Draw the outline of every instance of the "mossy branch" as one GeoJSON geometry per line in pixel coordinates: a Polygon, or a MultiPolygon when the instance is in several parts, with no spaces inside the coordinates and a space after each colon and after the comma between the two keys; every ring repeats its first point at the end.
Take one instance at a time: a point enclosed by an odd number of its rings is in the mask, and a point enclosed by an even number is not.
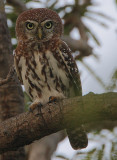
{"type": "Polygon", "coordinates": [[[115,121],[117,120],[117,93],[111,93],[97,94],[89,93],[89,94],[82,97],[77,97],[68,99],[64,99],[55,103],[51,103],[47,104],[40,109],[36,108],[32,114],[32,112],[28,112],[20,114],[17,116],[9,119],[1,123],[0,124],[0,153],[11,150],[14,150],[18,148],[27,144],[29,144],[35,140],[36,140],[48,135],[64,129],[65,128],[70,127],[70,125],[74,125],[74,124],[78,126],[81,124],[89,124],[93,122],[93,123],[98,124],[95,122],[101,123],[106,120],[115,121]]]}

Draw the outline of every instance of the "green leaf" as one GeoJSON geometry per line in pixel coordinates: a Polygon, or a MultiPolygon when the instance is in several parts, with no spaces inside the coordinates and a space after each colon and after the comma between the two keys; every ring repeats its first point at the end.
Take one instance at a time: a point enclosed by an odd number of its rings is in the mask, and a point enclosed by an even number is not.
{"type": "Polygon", "coordinates": [[[61,159],[64,160],[70,160],[70,159],[62,155],[56,155],[56,157],[61,159]]]}
{"type": "Polygon", "coordinates": [[[29,110],[29,107],[31,103],[31,99],[30,98],[24,90],[24,97],[25,107],[25,111],[29,110]]]}
{"type": "Polygon", "coordinates": [[[103,160],[104,151],[105,147],[104,143],[102,146],[102,149],[98,151],[98,155],[96,156],[98,156],[98,160],[103,160]]]}

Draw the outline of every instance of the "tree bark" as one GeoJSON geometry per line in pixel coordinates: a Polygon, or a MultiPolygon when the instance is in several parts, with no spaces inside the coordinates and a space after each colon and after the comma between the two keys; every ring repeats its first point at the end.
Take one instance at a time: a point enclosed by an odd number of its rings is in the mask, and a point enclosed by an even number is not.
{"type": "MultiPolygon", "coordinates": [[[[15,116],[18,114],[23,112],[24,110],[24,103],[22,90],[16,77],[16,74],[13,78],[13,80],[6,84],[1,86],[0,89],[0,123],[8,118],[15,116]]],[[[4,1],[2,0],[0,0],[0,79],[4,79],[7,75],[9,71],[10,66],[14,63],[13,62],[12,48],[10,36],[7,25],[5,12],[4,11],[4,1]]],[[[14,152],[8,152],[1,155],[0,156],[0,160],[23,160],[25,157],[23,148],[20,148],[18,151],[14,152]]]]}
{"type": "MultiPolygon", "coordinates": [[[[43,137],[56,132],[60,131],[69,126],[70,128],[70,124],[73,125],[77,126],[77,127],[82,124],[89,124],[93,122],[95,124],[95,128],[97,127],[96,125],[102,124],[102,121],[117,121],[117,93],[106,93],[98,95],[92,94],[91,93],[87,95],[82,97],[77,97],[69,99],[64,99],[58,102],[54,103],[50,103],[44,106],[39,110],[37,106],[33,113],[29,112],[23,113],[17,116],[5,121],[0,124],[0,153],[2,153],[9,150],[14,150],[18,148],[19,147],[23,146],[43,137]]],[[[105,128],[105,126],[102,127],[105,128]]]]}

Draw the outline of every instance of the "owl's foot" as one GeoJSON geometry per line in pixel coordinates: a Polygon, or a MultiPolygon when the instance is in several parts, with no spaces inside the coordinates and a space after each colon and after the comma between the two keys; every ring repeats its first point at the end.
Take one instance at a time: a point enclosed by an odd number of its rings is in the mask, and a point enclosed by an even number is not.
{"type": "Polygon", "coordinates": [[[58,97],[52,96],[50,96],[49,99],[49,103],[56,102],[58,99],[58,97]]]}
{"type": "Polygon", "coordinates": [[[40,103],[34,103],[29,107],[29,111],[32,112],[36,109],[39,108],[37,109],[41,109],[43,105],[41,104],[43,103],[38,102],[40,103]]]}

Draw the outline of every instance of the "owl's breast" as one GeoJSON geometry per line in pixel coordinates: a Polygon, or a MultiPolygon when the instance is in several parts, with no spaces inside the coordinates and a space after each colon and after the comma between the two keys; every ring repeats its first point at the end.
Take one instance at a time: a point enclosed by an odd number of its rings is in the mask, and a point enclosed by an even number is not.
{"type": "Polygon", "coordinates": [[[41,99],[42,103],[44,102],[48,102],[49,97],[51,96],[64,97],[65,93],[64,92],[69,85],[68,78],[65,72],[65,71],[60,68],[59,69],[59,64],[55,57],[54,57],[52,52],[48,51],[47,51],[44,53],[38,52],[35,51],[32,56],[27,57],[21,56],[18,65],[20,69],[21,67],[21,74],[24,86],[26,91],[32,100],[34,100],[38,98],[41,99]]]}
{"type": "Polygon", "coordinates": [[[49,67],[51,70],[52,74],[54,78],[55,80],[55,78],[58,79],[58,82],[67,87],[69,87],[69,82],[68,73],[64,70],[66,69],[64,69],[60,66],[60,62],[58,61],[53,53],[49,51],[47,51],[46,54],[46,56],[48,60],[49,67]]]}
{"type": "Polygon", "coordinates": [[[21,75],[23,83],[24,86],[26,91],[32,100],[36,99],[37,97],[41,97],[42,95],[42,91],[45,84],[44,85],[45,80],[45,76],[42,74],[42,70],[44,65],[44,62],[40,61],[39,56],[40,58],[41,54],[39,54],[36,52],[35,52],[30,56],[23,56],[23,54],[20,58],[18,65],[19,68],[21,68],[20,71],[21,71],[21,75]]]}

